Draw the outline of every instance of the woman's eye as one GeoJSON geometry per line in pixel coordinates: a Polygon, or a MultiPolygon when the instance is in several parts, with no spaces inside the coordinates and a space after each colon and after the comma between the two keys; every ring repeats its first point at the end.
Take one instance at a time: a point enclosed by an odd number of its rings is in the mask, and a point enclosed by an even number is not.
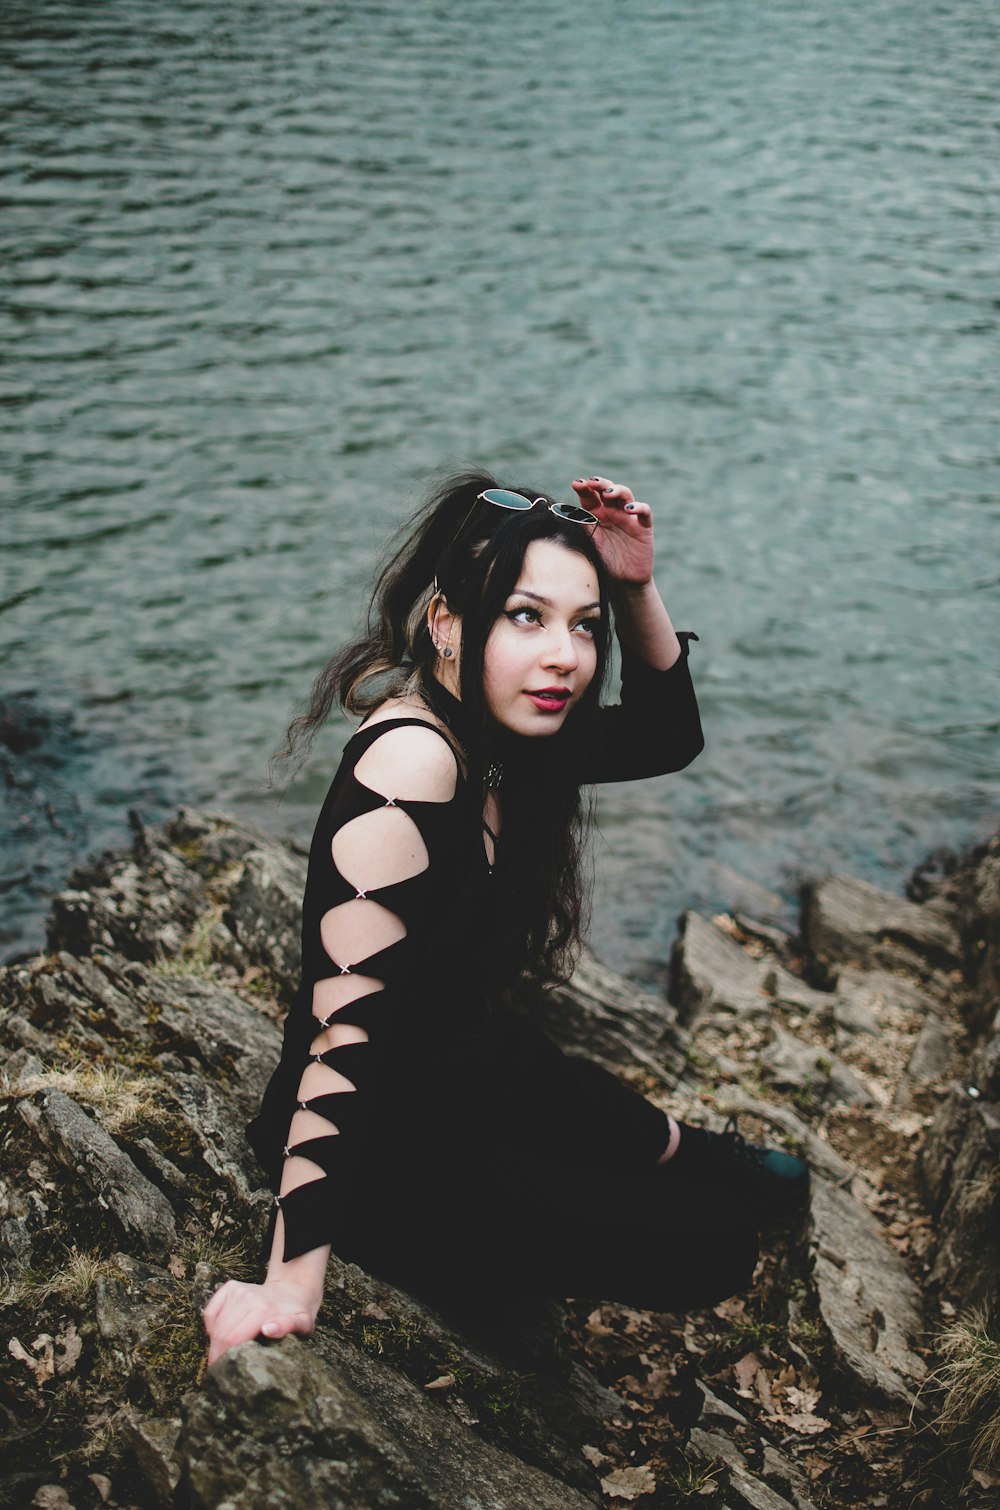
{"type": "Polygon", "coordinates": [[[519,606],[507,611],[507,617],[515,623],[534,624],[541,622],[541,614],[537,608],[528,606],[519,606]]]}
{"type": "Polygon", "coordinates": [[[592,637],[596,636],[598,628],[599,622],[598,618],[590,618],[579,621],[576,627],[582,630],[592,637]]]}

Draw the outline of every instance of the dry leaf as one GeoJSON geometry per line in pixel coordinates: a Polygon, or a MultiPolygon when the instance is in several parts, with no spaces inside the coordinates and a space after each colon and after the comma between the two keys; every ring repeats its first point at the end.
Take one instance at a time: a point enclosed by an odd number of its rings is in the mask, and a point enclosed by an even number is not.
{"type": "Polygon", "coordinates": [[[754,1386],[758,1398],[767,1411],[772,1412],[776,1411],[778,1407],[772,1395],[771,1388],[771,1376],[765,1368],[761,1367],[755,1377],[754,1386]]]}
{"type": "Polygon", "coordinates": [[[36,1381],[40,1386],[48,1382],[55,1374],[54,1340],[50,1334],[44,1333],[35,1338],[31,1344],[33,1352],[41,1354],[35,1366],[36,1381]]]}
{"type": "Polygon", "coordinates": [[[744,1320],[746,1315],[745,1302],[738,1298],[730,1298],[713,1307],[713,1314],[720,1319],[733,1322],[744,1320]]]}
{"type": "Polygon", "coordinates": [[[460,1396],[453,1396],[449,1402],[452,1412],[466,1425],[471,1427],[479,1424],[480,1418],[476,1417],[466,1402],[460,1396]]]}
{"type": "Polygon", "coordinates": [[[34,1371],[35,1361],[15,1336],[8,1343],[8,1350],[14,1358],[25,1363],[34,1371]]]}
{"type": "Polygon", "coordinates": [[[34,1357],[24,1347],[17,1338],[12,1338],[8,1344],[8,1350],[14,1358],[25,1363],[34,1374],[37,1386],[41,1386],[48,1382],[55,1374],[54,1344],[50,1334],[40,1334],[31,1345],[36,1355],[41,1349],[41,1357],[34,1357]]]}
{"type": "Polygon", "coordinates": [[[81,1355],[82,1349],[82,1341],[74,1324],[70,1322],[65,1331],[55,1339],[56,1358],[55,1363],[55,1371],[60,1376],[64,1376],[73,1370],[81,1355]]]}
{"type": "Polygon", "coordinates": [[[733,1371],[736,1378],[738,1394],[745,1398],[750,1398],[755,1381],[762,1367],[761,1361],[756,1352],[749,1352],[733,1366],[733,1371]]]}
{"type": "Polygon", "coordinates": [[[105,1475],[98,1473],[93,1473],[88,1476],[89,1481],[93,1484],[101,1499],[102,1503],[106,1503],[111,1496],[112,1486],[110,1479],[105,1475]]]}
{"type": "Polygon", "coordinates": [[[368,1302],[362,1309],[361,1314],[366,1317],[382,1321],[386,1321],[390,1320],[389,1314],[375,1302],[368,1302]]]}
{"type": "Polygon", "coordinates": [[[685,1324],[683,1332],[683,1342],[686,1351],[699,1356],[703,1356],[706,1350],[700,1340],[694,1323],[689,1320],[685,1324]]]}
{"type": "Polygon", "coordinates": [[[987,1471],[978,1469],[972,1469],[972,1477],[978,1486],[984,1488],[992,1488],[1000,1486],[1000,1477],[987,1471]]]}
{"type": "Polygon", "coordinates": [[[186,1265],[183,1259],[177,1254],[172,1254],[169,1259],[167,1267],[169,1272],[175,1279],[184,1280],[186,1276],[186,1265]]]}
{"type": "Polygon", "coordinates": [[[581,1449],[582,1454],[589,1463],[593,1466],[599,1468],[612,1461],[607,1455],[594,1446],[588,1445],[584,1445],[581,1449]]]}
{"type": "Polygon", "coordinates": [[[614,1335],[614,1330],[604,1322],[602,1310],[598,1307],[590,1313],[585,1324],[586,1331],[592,1336],[604,1337],[614,1335]]]}
{"type": "Polygon", "coordinates": [[[795,1387],[791,1387],[785,1392],[784,1403],[793,1411],[809,1413],[814,1411],[820,1399],[820,1391],[813,1389],[806,1389],[795,1387]]]}
{"type": "Polygon", "coordinates": [[[616,1469],[609,1475],[600,1481],[603,1492],[610,1497],[631,1501],[643,1495],[654,1492],[656,1488],[656,1480],[650,1469],[645,1466],[616,1469]]]}
{"type": "Polygon", "coordinates": [[[447,1373],[424,1385],[425,1390],[429,1390],[448,1389],[455,1385],[456,1381],[455,1375],[451,1373],[447,1373]]]}
{"type": "Polygon", "coordinates": [[[778,1422],[803,1435],[812,1435],[821,1433],[831,1428],[831,1422],[812,1413],[798,1412],[780,1416],[774,1415],[767,1418],[778,1422]]]}
{"type": "Polygon", "coordinates": [[[667,1367],[657,1367],[652,1369],[646,1380],[645,1392],[650,1401],[655,1402],[661,1399],[669,1387],[674,1381],[674,1373],[667,1367]]]}
{"type": "Polygon", "coordinates": [[[30,1504],[38,1510],[75,1510],[65,1489],[61,1485],[51,1484],[40,1486],[30,1504]]]}

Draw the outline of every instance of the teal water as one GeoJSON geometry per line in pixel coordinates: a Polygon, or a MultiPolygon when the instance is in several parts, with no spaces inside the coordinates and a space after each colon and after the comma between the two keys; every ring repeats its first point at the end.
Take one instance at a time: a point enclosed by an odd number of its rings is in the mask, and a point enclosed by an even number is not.
{"type": "Polygon", "coordinates": [[[325,654],[354,623],[376,552],[435,470],[472,461],[564,494],[581,470],[618,476],[656,506],[662,588],[679,627],[691,627],[709,748],[685,775],[604,792],[595,942],[611,963],[650,977],[684,905],[745,907],[789,921],[800,876],[839,867],[892,886],[933,847],[964,845],[997,821],[1000,312],[1000,16],[993,1],[536,0],[510,9],[472,0],[348,4],[235,0],[6,0],[0,24],[1,616],[8,718],[41,742],[4,755],[4,950],[38,942],[44,897],[72,863],[126,835],[125,808],[156,818],[179,800],[237,811],[275,829],[306,836],[346,730],[335,723],[279,806],[263,786],[267,756],[325,654]]]}

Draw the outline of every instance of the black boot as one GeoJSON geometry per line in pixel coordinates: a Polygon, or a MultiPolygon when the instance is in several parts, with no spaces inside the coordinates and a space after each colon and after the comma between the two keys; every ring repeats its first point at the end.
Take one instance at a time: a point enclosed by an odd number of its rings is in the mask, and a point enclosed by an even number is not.
{"type": "Polygon", "coordinates": [[[730,1117],[721,1133],[679,1122],[681,1137],[676,1152],[660,1169],[667,1178],[672,1173],[678,1178],[706,1180],[729,1186],[742,1198],[759,1227],[777,1222],[800,1207],[807,1198],[809,1189],[809,1169],[804,1160],[783,1151],[751,1143],[737,1130],[735,1117],[730,1117]]]}

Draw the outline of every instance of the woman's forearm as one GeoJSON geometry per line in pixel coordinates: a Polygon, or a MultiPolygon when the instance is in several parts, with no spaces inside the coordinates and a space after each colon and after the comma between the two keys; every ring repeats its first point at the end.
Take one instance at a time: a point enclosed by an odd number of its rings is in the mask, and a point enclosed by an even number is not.
{"type": "Polygon", "coordinates": [[[267,1268],[266,1284],[279,1282],[301,1290],[305,1299],[318,1308],[322,1300],[326,1270],[331,1250],[330,1244],[313,1249],[286,1262],[282,1258],[284,1243],[283,1218],[279,1211],[267,1268]]]}
{"type": "Polygon", "coordinates": [[[614,589],[615,624],[619,638],[636,656],[655,669],[665,670],[672,666],[681,655],[681,646],[655,582],[651,580],[641,585],[616,583],[614,589]]]}

